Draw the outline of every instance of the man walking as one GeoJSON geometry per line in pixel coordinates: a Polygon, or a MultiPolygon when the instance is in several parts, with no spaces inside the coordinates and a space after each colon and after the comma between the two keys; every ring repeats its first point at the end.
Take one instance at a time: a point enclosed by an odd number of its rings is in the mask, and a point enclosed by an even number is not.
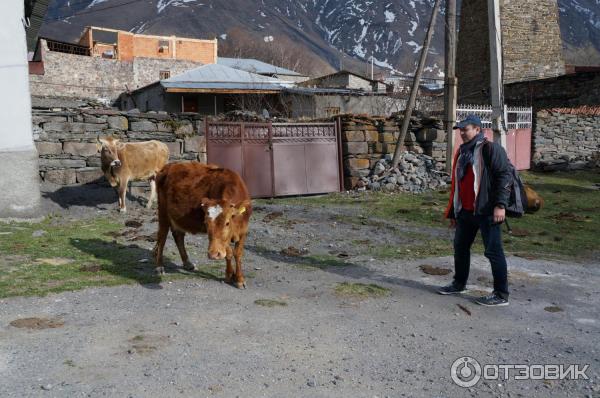
{"type": "Polygon", "coordinates": [[[463,143],[455,155],[452,173],[451,193],[445,215],[450,221],[451,227],[455,227],[454,248],[455,275],[452,283],[439,289],[439,293],[445,295],[462,293],[465,289],[470,271],[470,251],[478,231],[481,232],[485,248],[485,256],[490,260],[494,282],[494,290],[492,294],[475,300],[478,304],[488,306],[508,306],[508,295],[507,265],[502,245],[501,234],[501,225],[505,218],[505,209],[509,201],[511,176],[508,159],[505,151],[499,144],[487,141],[482,131],[480,118],[471,114],[454,128],[459,129],[463,143]]]}

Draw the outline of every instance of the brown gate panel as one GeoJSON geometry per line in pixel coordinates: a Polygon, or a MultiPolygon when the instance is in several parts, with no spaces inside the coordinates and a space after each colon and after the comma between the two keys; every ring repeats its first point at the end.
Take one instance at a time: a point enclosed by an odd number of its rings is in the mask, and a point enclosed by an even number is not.
{"type": "Polygon", "coordinates": [[[252,197],[269,197],[273,196],[272,165],[270,143],[271,128],[269,124],[262,123],[260,124],[243,124],[243,165],[244,165],[242,177],[246,183],[252,197]]]}
{"type": "Polygon", "coordinates": [[[243,162],[241,136],[241,125],[236,123],[207,123],[206,130],[207,159],[208,163],[212,163],[232,170],[241,175],[243,172],[243,162]]]}
{"type": "Polygon", "coordinates": [[[275,184],[274,188],[276,195],[292,195],[300,193],[308,193],[306,169],[305,164],[305,152],[304,145],[290,144],[279,144],[274,146],[273,153],[275,169],[274,170],[275,184]]]}
{"type": "Polygon", "coordinates": [[[270,197],[284,195],[296,195],[316,193],[338,192],[342,186],[341,176],[339,135],[337,123],[243,123],[206,121],[207,143],[207,158],[209,162],[234,170],[244,179],[252,197],[270,197]]]}
{"type": "Polygon", "coordinates": [[[306,169],[306,173],[309,177],[307,183],[308,185],[307,189],[309,193],[335,192],[339,190],[339,173],[335,166],[335,161],[337,161],[337,155],[338,151],[337,144],[309,144],[305,145],[306,169]]]}
{"type": "Polygon", "coordinates": [[[339,156],[336,125],[332,123],[315,123],[293,124],[279,123],[273,125],[273,141],[275,180],[275,195],[294,195],[333,192],[339,191],[340,172],[339,167],[339,156]]]}

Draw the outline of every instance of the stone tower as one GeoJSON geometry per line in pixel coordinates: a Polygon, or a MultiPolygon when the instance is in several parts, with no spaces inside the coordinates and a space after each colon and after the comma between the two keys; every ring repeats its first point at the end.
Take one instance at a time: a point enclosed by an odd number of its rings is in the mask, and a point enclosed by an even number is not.
{"type": "MultiPolygon", "coordinates": [[[[564,74],[565,68],[559,22],[558,6],[556,0],[500,0],[500,18],[504,73],[503,80],[504,84],[553,77],[564,74]]],[[[490,66],[487,0],[462,0],[460,17],[460,29],[458,35],[457,60],[458,93],[459,103],[476,104],[489,104],[490,66]]]]}

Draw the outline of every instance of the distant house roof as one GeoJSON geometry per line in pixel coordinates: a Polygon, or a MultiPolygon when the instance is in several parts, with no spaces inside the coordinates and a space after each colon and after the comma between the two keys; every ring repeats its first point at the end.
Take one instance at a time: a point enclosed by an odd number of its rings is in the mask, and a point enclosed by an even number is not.
{"type": "Polygon", "coordinates": [[[218,64],[245,71],[263,75],[301,76],[304,76],[299,73],[289,69],[284,68],[254,59],[238,58],[233,58],[219,57],[217,61],[218,64]]]}
{"type": "Polygon", "coordinates": [[[371,79],[365,76],[346,70],[342,70],[337,72],[330,74],[314,78],[301,83],[302,85],[307,86],[312,85],[310,84],[315,84],[319,81],[326,80],[337,76],[344,75],[352,75],[372,83],[377,83],[388,84],[382,81],[371,79]]]}
{"type": "Polygon", "coordinates": [[[160,83],[168,92],[222,92],[237,93],[253,91],[257,92],[277,92],[281,91],[283,87],[290,86],[290,82],[271,77],[268,77],[218,64],[204,65],[168,79],[161,80],[160,83]]]}

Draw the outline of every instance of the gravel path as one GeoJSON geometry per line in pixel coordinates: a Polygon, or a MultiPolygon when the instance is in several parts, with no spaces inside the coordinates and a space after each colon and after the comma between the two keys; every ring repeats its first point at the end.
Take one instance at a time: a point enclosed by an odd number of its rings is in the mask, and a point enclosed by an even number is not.
{"type": "MultiPolygon", "coordinates": [[[[474,255],[470,291],[459,297],[437,296],[435,288],[450,281],[451,275],[425,275],[418,266],[425,264],[451,269],[452,259],[447,257],[416,260],[375,259],[355,242],[367,239],[376,243],[402,242],[402,227],[349,225],[337,221],[334,215],[351,210],[297,206],[263,205],[255,212],[244,265],[250,275],[247,290],[239,290],[215,280],[187,279],[157,284],[99,288],[42,297],[0,299],[0,397],[72,397],[76,396],[155,397],[455,397],[499,397],[600,396],[600,264],[574,264],[509,257],[512,294],[510,307],[488,309],[474,305],[471,299],[489,288],[491,273],[486,258],[474,255]],[[472,356],[482,364],[589,364],[588,381],[481,381],[470,390],[454,385],[449,374],[452,362],[461,356],[472,356]],[[391,290],[388,296],[364,299],[336,294],[334,288],[341,282],[376,284],[391,290]],[[310,257],[342,255],[339,264],[280,254],[280,250],[289,246],[305,250],[310,257]],[[49,328],[21,328],[10,325],[12,321],[31,317],[53,320],[49,328]],[[262,306],[255,301],[268,299],[286,305],[262,306]]],[[[77,216],[112,212],[116,203],[58,208],[50,202],[48,208],[77,216]]],[[[196,261],[205,263],[206,236],[186,238],[196,261]]],[[[135,210],[127,216],[143,219],[142,234],[156,231],[151,212],[135,210]]],[[[166,252],[175,252],[174,242],[169,238],[166,252]]],[[[170,255],[172,262],[179,264],[179,257],[170,255]]]]}

